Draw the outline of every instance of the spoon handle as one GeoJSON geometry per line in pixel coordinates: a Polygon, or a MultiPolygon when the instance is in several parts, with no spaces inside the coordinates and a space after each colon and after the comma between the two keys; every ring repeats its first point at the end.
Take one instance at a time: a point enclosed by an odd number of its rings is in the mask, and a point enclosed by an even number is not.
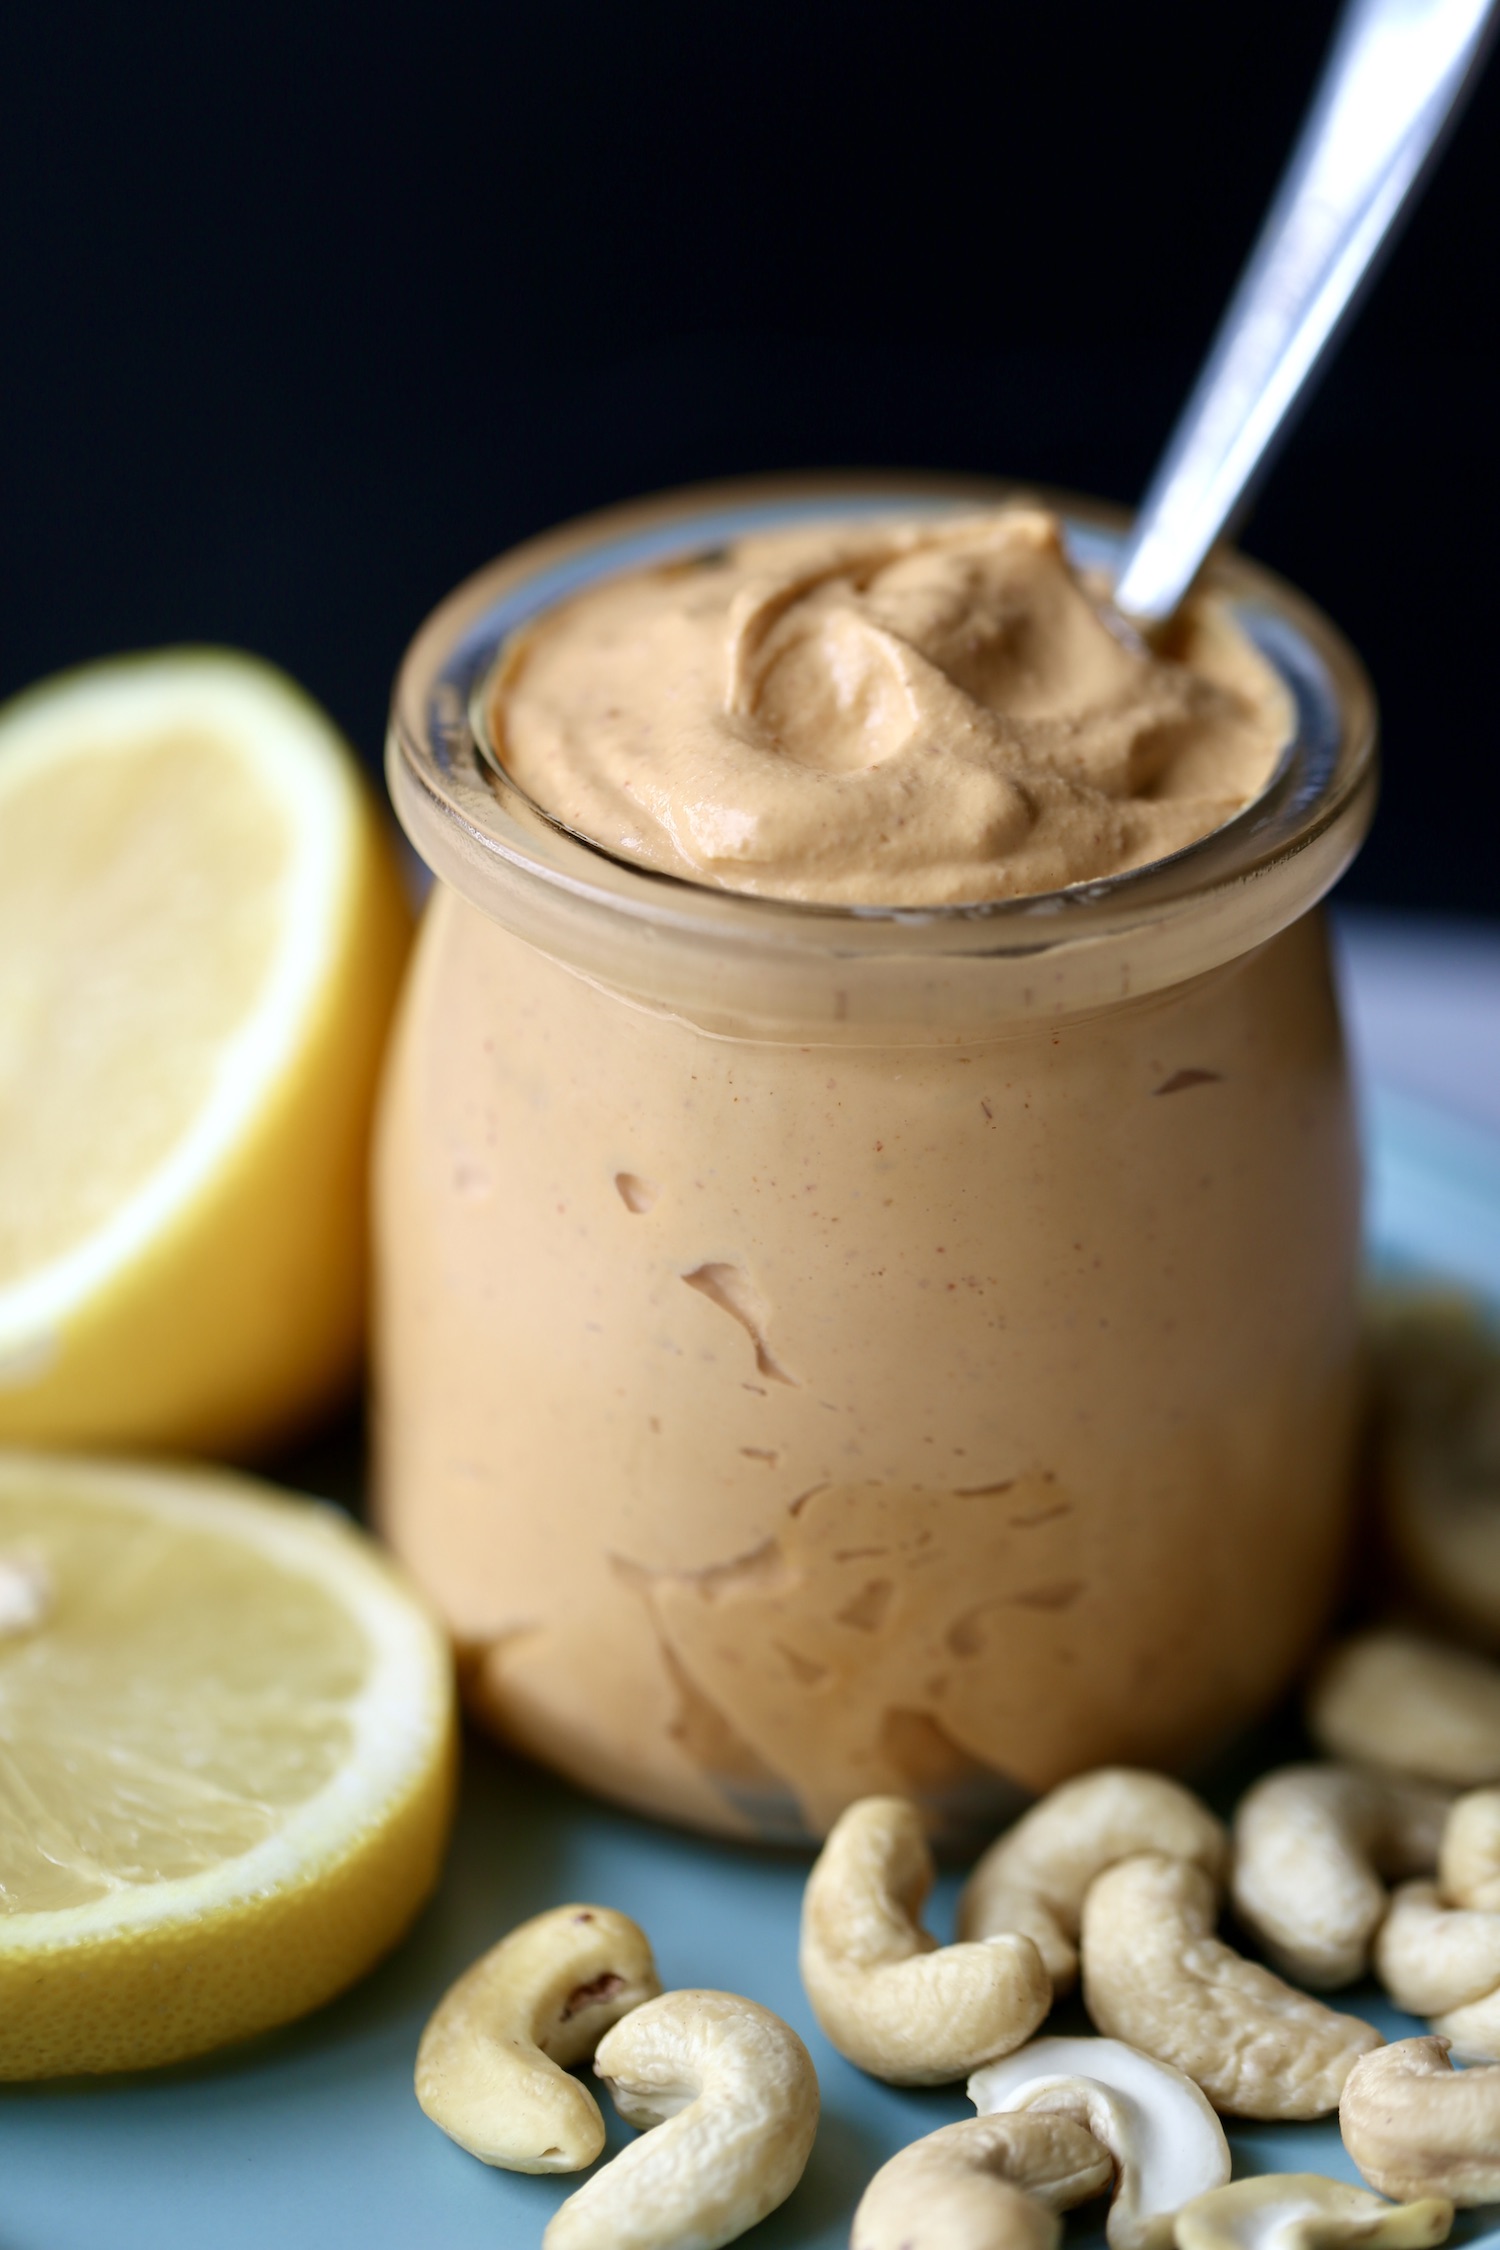
{"type": "Polygon", "coordinates": [[[1130,621],[1147,626],[1170,617],[1312,375],[1480,66],[1498,0],[1349,0],[1297,146],[1206,362],[1144,501],[1116,583],[1115,605],[1130,621]]]}

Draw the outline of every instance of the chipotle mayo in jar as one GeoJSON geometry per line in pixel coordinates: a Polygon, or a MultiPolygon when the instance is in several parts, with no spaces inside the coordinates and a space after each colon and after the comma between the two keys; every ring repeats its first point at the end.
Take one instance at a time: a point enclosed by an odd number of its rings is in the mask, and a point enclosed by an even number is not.
{"type": "Polygon", "coordinates": [[[1105,511],[968,484],[874,478],[713,488],[607,513],[518,549],[458,591],[417,636],[396,687],[388,765],[397,811],[436,877],[388,1071],[377,1157],[377,1466],[381,1525],[454,1630],[472,1708],[505,1738],[607,1796],[702,1827],[769,1839],[819,1835],[855,1796],[902,1792],[953,1840],[997,1825],[1032,1794],[1101,1761],[1189,1764],[1268,1706],[1300,1664],[1330,1605],[1344,1552],[1355,1423],[1359,1178],[1349,1088],[1318,903],[1358,847],[1374,802],[1373,705],[1357,663],[1318,613],[1260,570],[1226,558],[1160,654],[1118,629],[1103,598],[1120,534],[1105,511]]]}

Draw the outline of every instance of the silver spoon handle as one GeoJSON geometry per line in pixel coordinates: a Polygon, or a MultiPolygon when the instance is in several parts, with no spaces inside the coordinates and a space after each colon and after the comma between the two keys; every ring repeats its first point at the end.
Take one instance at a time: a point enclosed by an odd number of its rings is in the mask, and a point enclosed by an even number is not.
{"type": "Polygon", "coordinates": [[[1207,360],[1141,508],[1115,589],[1116,607],[1135,623],[1158,623],[1174,611],[1321,358],[1444,129],[1478,70],[1497,0],[1349,0],[1298,144],[1207,360]]]}

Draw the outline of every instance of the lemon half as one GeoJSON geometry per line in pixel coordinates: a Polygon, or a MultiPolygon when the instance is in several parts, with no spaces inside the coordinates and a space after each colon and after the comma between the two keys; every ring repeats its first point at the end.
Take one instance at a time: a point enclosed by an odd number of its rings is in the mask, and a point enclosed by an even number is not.
{"type": "Polygon", "coordinates": [[[332,724],[278,672],[248,657],[208,650],[170,652],[100,664],[43,684],[0,711],[0,1440],[226,1452],[261,1446],[313,1417],[350,1382],[360,1354],[364,1302],[366,1150],[377,1068],[411,925],[392,852],[372,797],[332,724]]]}
{"type": "Polygon", "coordinates": [[[401,1934],[436,1879],[451,1813],[455,1722],[449,1652],[436,1625],[371,1543],[332,1508],[284,1497],[230,1474],[110,1466],[52,1454],[0,1455],[0,2079],[130,2069],[186,2057],[303,2014],[360,1976],[401,1934]]]}

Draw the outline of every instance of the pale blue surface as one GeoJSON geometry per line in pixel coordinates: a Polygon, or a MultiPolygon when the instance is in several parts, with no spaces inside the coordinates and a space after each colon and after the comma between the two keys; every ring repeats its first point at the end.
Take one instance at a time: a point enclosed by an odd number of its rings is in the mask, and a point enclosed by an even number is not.
{"type": "MultiPolygon", "coordinates": [[[[528,2250],[573,2182],[532,2180],[485,2170],[421,2117],[410,2087],[420,2026],[448,1980],[515,1921],[567,1898],[602,1899],[635,1915],[651,1930],[665,1983],[743,1989],[784,2015],[810,2043],[824,2092],[824,2117],[808,2173],[793,2199],[750,2237],[759,2250],[832,2250],[846,2243],[852,2206],[869,2174],[902,2143],[969,2111],[960,2089],[904,2094],[869,2081],[834,2054],[813,2025],[796,1976],[795,1935],[804,1859],[710,1844],[608,1811],[480,1746],[470,1746],[458,1835],[440,1894],[396,1956],[353,1993],[307,2022],[205,2065],[131,2079],[0,2091],[0,2250],[455,2250],[528,2250]]],[[[1403,1097],[1373,1098],[1373,1246],[1380,1257],[1448,1269],[1500,1297],[1500,1142],[1403,1097]]],[[[1233,2130],[1237,2168],[1316,2170],[1353,2179],[1335,2125],[1233,2130]]],[[[1419,2028],[1362,1991],[1345,2002],[1392,2032],[1419,2028]]],[[[1101,2244],[1102,2204],[1069,2221],[1069,2250],[1101,2244]]],[[[1489,2213],[1463,2219],[1453,2240],[1500,2244],[1489,2213]]],[[[934,1907],[933,1928],[946,1930],[956,1883],[946,1878],[934,1907]]]]}

